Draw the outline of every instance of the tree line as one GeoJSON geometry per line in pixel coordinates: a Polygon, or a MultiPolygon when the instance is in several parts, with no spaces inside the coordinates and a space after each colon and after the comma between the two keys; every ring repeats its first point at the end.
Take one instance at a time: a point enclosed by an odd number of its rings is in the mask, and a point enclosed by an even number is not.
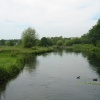
{"type": "Polygon", "coordinates": [[[60,46],[72,46],[74,44],[93,44],[95,46],[100,47],[100,19],[99,19],[96,24],[96,25],[93,26],[87,33],[82,35],[81,37],[67,38],[61,36],[57,37],[43,37],[40,39],[39,40],[37,33],[36,35],[36,30],[30,27],[24,30],[22,33],[21,39],[17,39],[5,40],[4,39],[0,40],[0,46],[6,46],[4,45],[11,46],[20,45],[24,47],[25,48],[30,48],[34,46],[41,46],[46,47],[55,45],[60,46]]]}

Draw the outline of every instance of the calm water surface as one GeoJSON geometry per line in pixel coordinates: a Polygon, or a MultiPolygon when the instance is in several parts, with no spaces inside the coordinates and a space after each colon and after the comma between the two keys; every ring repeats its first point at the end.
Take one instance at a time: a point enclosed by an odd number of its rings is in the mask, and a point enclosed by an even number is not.
{"type": "Polygon", "coordinates": [[[89,60],[89,58],[81,53],[75,53],[57,52],[55,53],[50,53],[38,56],[35,57],[27,62],[22,72],[14,79],[7,83],[5,87],[4,86],[4,91],[1,91],[1,98],[0,100],[100,100],[100,82],[99,80],[95,82],[91,80],[94,78],[96,78],[100,79],[99,76],[100,76],[97,72],[97,69],[93,66],[99,67],[100,63],[96,65],[95,62],[93,64],[93,59],[91,60],[89,60]],[[80,79],[77,79],[77,76],[80,76],[80,79]]]}

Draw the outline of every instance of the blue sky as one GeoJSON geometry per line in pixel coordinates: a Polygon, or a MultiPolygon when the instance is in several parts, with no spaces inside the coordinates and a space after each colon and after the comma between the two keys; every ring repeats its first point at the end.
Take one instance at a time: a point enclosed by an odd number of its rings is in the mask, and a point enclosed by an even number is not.
{"type": "Polygon", "coordinates": [[[92,26],[96,24],[97,21],[100,17],[100,0],[0,0],[0,39],[20,39],[23,31],[27,28],[30,27],[34,28],[38,34],[40,38],[45,36],[46,37],[62,36],[65,37],[79,37],[84,34],[88,32],[88,31],[92,26]]]}

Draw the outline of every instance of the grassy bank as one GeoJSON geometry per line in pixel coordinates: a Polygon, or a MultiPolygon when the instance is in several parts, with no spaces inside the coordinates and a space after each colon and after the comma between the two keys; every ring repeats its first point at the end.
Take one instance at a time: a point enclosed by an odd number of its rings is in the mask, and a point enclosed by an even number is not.
{"type": "Polygon", "coordinates": [[[93,46],[95,45],[89,44],[75,44],[77,45],[73,45],[73,50],[75,51],[88,52],[94,53],[95,52],[100,52],[100,48],[98,47],[93,46]]]}
{"type": "Polygon", "coordinates": [[[38,47],[34,47],[30,49],[27,49],[19,47],[10,47],[4,46],[6,47],[0,47],[0,82],[6,81],[7,80],[12,77],[16,76],[23,68],[25,63],[25,57],[29,56],[30,55],[34,55],[44,53],[53,51],[53,48],[49,47],[50,48],[38,47]]]}
{"type": "Polygon", "coordinates": [[[21,69],[22,71],[24,64],[24,58],[21,56],[12,56],[7,53],[2,53],[4,54],[0,53],[0,82],[6,81],[7,80],[12,77],[13,77],[20,72],[21,69]]]}
{"type": "Polygon", "coordinates": [[[53,47],[40,47],[26,48],[18,47],[14,46],[16,47],[3,46],[1,47],[0,48],[0,53],[7,52],[5,53],[9,53],[13,55],[16,54],[14,55],[19,54],[37,54],[44,53],[48,52],[53,51],[53,47]]]}

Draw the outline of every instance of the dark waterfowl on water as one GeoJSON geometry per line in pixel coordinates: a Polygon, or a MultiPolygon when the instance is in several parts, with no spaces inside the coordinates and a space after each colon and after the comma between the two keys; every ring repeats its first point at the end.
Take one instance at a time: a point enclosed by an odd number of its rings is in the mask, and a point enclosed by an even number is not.
{"type": "Polygon", "coordinates": [[[96,78],[94,78],[93,81],[98,81],[98,79],[96,78]]]}
{"type": "Polygon", "coordinates": [[[77,79],[80,79],[80,76],[78,76],[77,79]]]}

